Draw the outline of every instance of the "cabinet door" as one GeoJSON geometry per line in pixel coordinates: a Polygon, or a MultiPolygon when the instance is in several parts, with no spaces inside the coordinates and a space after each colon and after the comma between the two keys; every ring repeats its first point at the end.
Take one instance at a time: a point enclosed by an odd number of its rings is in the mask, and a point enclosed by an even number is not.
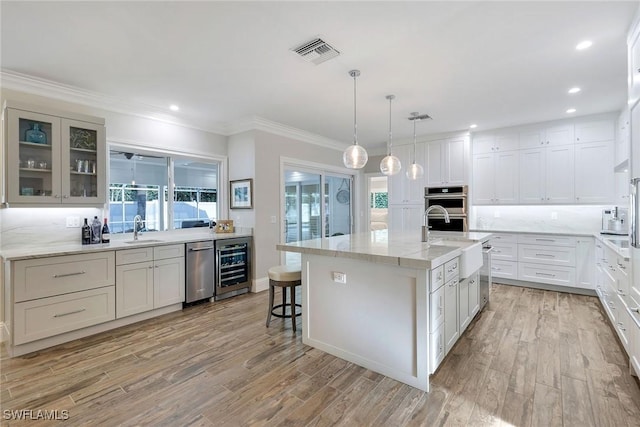
{"type": "Polygon", "coordinates": [[[613,202],[614,194],[614,184],[613,145],[612,141],[578,144],[575,147],[575,194],[577,203],[609,203],[613,202]]]}
{"type": "Polygon", "coordinates": [[[546,148],[545,162],[546,168],[546,203],[574,203],[574,146],[562,146],[554,147],[550,146],[546,148]]]}
{"type": "Polygon", "coordinates": [[[443,141],[437,141],[426,144],[427,170],[427,186],[441,186],[445,183],[444,160],[444,154],[445,146],[443,141]]]}
{"type": "Polygon", "coordinates": [[[116,266],[116,318],[120,318],[154,309],[154,265],[152,261],[116,266]]]}
{"type": "Polygon", "coordinates": [[[480,300],[479,277],[478,272],[469,278],[469,306],[470,320],[479,312],[480,304],[479,306],[480,300]]]}
{"type": "MultiPolygon", "coordinates": [[[[406,177],[406,171],[411,162],[412,157],[413,159],[413,145],[407,145],[409,146],[404,146],[406,151],[406,161],[403,160],[402,166],[402,170],[399,174],[403,179],[405,183],[408,202],[410,204],[419,204],[424,206],[424,195],[425,179],[424,175],[421,179],[415,180],[411,180],[406,177]]],[[[425,151],[425,143],[416,144],[416,162],[420,164],[424,167],[425,151]]]]}
{"type": "Polygon", "coordinates": [[[403,224],[403,231],[419,233],[421,232],[421,227],[423,223],[424,205],[416,205],[414,206],[409,206],[405,207],[404,213],[403,224]]]}
{"type": "Polygon", "coordinates": [[[154,308],[158,308],[177,303],[185,302],[185,261],[183,256],[179,258],[174,258],[154,261],[154,308]]]}
{"type": "Polygon", "coordinates": [[[501,152],[494,154],[495,158],[495,176],[494,180],[495,186],[495,202],[502,204],[513,204],[518,203],[518,181],[519,175],[518,166],[519,160],[518,155],[518,151],[510,151],[508,152],[501,152]]]}
{"type": "Polygon", "coordinates": [[[444,285],[445,293],[445,319],[444,324],[445,346],[445,354],[453,347],[459,336],[458,309],[458,279],[456,278],[444,285]]]}
{"type": "Polygon", "coordinates": [[[388,230],[391,232],[400,232],[403,230],[404,212],[405,207],[402,205],[388,205],[388,230]]]}
{"type": "Polygon", "coordinates": [[[460,281],[459,285],[458,300],[459,322],[459,333],[462,334],[471,320],[470,314],[469,303],[469,285],[471,278],[467,278],[460,281]]]}
{"type": "Polygon", "coordinates": [[[7,199],[8,203],[33,204],[44,205],[48,204],[61,205],[62,191],[60,178],[61,168],[60,158],[61,152],[60,129],[60,119],[52,116],[7,108],[7,164],[7,199]]]}
{"type": "Polygon", "coordinates": [[[617,129],[615,155],[615,166],[629,159],[630,143],[630,113],[629,109],[625,107],[618,118],[617,129]]]}
{"type": "Polygon", "coordinates": [[[446,185],[462,185],[466,183],[466,179],[465,175],[466,171],[465,139],[452,139],[445,142],[444,171],[446,185]]]}
{"type": "Polygon", "coordinates": [[[430,294],[431,299],[430,304],[431,315],[430,320],[431,321],[430,330],[431,332],[435,332],[438,327],[444,322],[445,305],[444,300],[444,295],[445,287],[443,286],[438,289],[430,294]]]}
{"type": "Polygon", "coordinates": [[[62,151],[61,155],[62,165],[61,171],[63,204],[80,205],[102,203],[106,202],[106,142],[104,126],[86,122],[62,119],[61,124],[62,151]]]}
{"type": "Polygon", "coordinates": [[[434,373],[437,368],[444,358],[445,354],[445,346],[444,329],[444,325],[440,325],[436,331],[430,334],[430,346],[429,350],[430,354],[430,373],[434,373]]]}
{"type": "Polygon", "coordinates": [[[576,248],[576,278],[578,287],[586,289],[595,289],[595,266],[594,262],[595,258],[595,246],[594,239],[582,237],[577,239],[576,248]]]}
{"type": "Polygon", "coordinates": [[[494,158],[493,154],[481,154],[473,156],[473,184],[472,188],[474,204],[492,204],[494,201],[494,158]]]}
{"type": "Polygon", "coordinates": [[[503,133],[496,134],[496,138],[494,151],[500,152],[501,151],[506,151],[517,150],[519,147],[519,134],[515,132],[508,132],[503,133]]]}
{"type": "Polygon", "coordinates": [[[600,142],[605,141],[613,141],[615,137],[615,128],[613,120],[597,120],[599,121],[594,121],[579,123],[575,124],[575,137],[576,143],[600,142]]]}
{"type": "Polygon", "coordinates": [[[627,172],[614,173],[615,189],[615,204],[625,207],[628,207],[630,202],[629,196],[630,194],[630,182],[629,173],[627,169],[627,172]]]}
{"type": "Polygon", "coordinates": [[[482,136],[474,136],[472,144],[473,148],[473,154],[476,155],[481,154],[492,153],[495,149],[495,135],[484,135],[482,136]]]}
{"type": "Polygon", "coordinates": [[[519,149],[528,149],[540,147],[546,144],[543,140],[542,131],[539,129],[528,129],[520,132],[519,139],[519,149]]]}
{"type": "Polygon", "coordinates": [[[545,134],[544,141],[547,143],[545,144],[551,146],[568,145],[574,143],[574,124],[568,125],[561,125],[548,128],[545,130],[545,134]]]}
{"type": "Polygon", "coordinates": [[[533,148],[535,149],[521,150],[519,154],[520,159],[519,164],[519,200],[521,204],[539,204],[545,202],[545,148],[533,148]]]}

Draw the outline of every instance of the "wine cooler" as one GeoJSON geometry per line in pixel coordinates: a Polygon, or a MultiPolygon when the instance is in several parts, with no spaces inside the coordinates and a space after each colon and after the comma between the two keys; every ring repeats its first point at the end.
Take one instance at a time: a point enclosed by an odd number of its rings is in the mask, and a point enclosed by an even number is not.
{"type": "Polygon", "coordinates": [[[219,300],[248,292],[251,284],[251,238],[234,238],[232,239],[226,239],[216,240],[216,283],[215,300],[219,300]]]}

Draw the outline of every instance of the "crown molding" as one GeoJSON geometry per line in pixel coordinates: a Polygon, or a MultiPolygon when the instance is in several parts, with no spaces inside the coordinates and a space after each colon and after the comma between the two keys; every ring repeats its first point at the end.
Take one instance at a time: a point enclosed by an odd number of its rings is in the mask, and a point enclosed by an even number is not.
{"type": "Polygon", "coordinates": [[[116,97],[90,91],[44,79],[8,70],[2,69],[0,73],[0,87],[100,109],[162,122],[174,125],[213,133],[224,136],[230,136],[253,130],[259,130],[311,144],[342,151],[349,145],[317,134],[316,134],[256,116],[242,118],[231,122],[214,124],[210,123],[203,127],[201,122],[197,125],[188,121],[179,121],[169,115],[165,110],[142,103],[132,103],[116,97]]]}

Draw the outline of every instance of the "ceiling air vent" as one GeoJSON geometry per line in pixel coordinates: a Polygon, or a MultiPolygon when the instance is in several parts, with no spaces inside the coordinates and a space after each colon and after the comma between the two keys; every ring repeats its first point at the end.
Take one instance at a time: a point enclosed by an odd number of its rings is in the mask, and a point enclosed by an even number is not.
{"type": "Polygon", "coordinates": [[[339,55],[341,53],[321,39],[317,38],[301,45],[291,50],[301,56],[305,61],[313,63],[317,65],[339,55]]]}

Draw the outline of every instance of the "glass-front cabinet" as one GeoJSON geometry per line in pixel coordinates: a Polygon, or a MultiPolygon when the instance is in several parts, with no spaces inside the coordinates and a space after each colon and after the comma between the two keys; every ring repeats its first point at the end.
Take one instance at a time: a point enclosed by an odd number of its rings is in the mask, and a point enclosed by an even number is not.
{"type": "Polygon", "coordinates": [[[65,117],[34,108],[12,108],[8,102],[5,111],[6,147],[6,162],[5,201],[10,205],[38,206],[65,205],[92,206],[104,204],[106,200],[106,144],[104,119],[69,113],[65,117]]]}

